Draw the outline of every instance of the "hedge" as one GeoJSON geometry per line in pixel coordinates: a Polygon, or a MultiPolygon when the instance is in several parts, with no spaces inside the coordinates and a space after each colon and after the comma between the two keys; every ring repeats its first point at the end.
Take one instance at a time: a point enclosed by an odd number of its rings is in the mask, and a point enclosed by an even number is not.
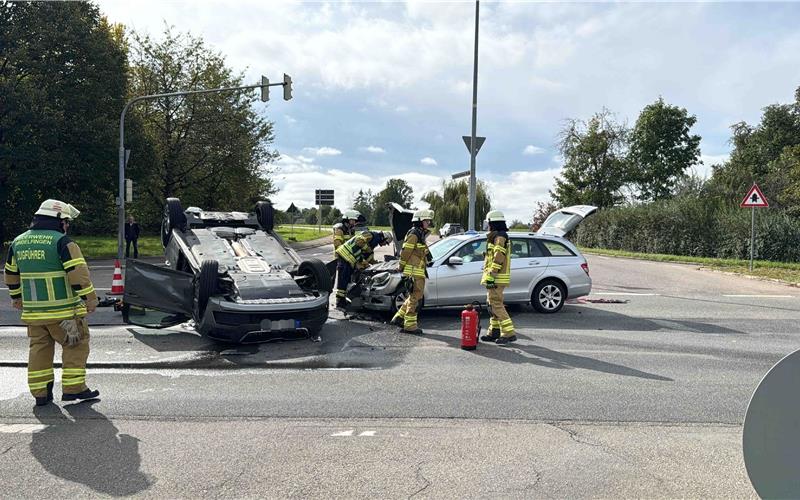
{"type": "MultiPolygon", "coordinates": [[[[750,245],[751,214],[749,210],[731,206],[712,199],[684,197],[645,205],[618,207],[599,211],[581,224],[573,238],[579,246],[641,252],[705,257],[749,259],[750,245]]],[[[781,209],[756,209],[756,234],[755,255],[757,259],[786,262],[800,262],[800,218],[781,209]]]]}

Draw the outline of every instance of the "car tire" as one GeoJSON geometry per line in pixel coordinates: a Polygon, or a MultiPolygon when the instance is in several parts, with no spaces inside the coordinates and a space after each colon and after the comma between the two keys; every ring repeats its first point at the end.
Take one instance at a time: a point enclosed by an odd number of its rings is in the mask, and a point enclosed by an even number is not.
{"type": "MultiPolygon", "coordinates": [[[[390,304],[389,316],[393,317],[397,312],[413,290],[413,282],[406,280],[404,280],[397,291],[391,296],[392,300],[390,304]]],[[[424,308],[424,296],[418,306],[418,312],[424,308]]]]}
{"type": "Polygon", "coordinates": [[[306,287],[326,292],[331,293],[333,289],[333,279],[331,276],[330,272],[323,262],[317,259],[310,259],[301,263],[298,268],[298,274],[303,275],[312,275],[313,285],[309,284],[306,287]]]}
{"type": "Polygon", "coordinates": [[[166,248],[171,238],[173,229],[178,229],[182,231],[186,230],[186,217],[180,201],[178,198],[167,198],[165,206],[162,220],[161,237],[163,246],[166,248]]]}
{"type": "Polygon", "coordinates": [[[551,279],[545,279],[537,284],[534,289],[531,298],[531,304],[536,311],[546,314],[550,314],[558,312],[563,306],[567,298],[567,294],[566,287],[558,281],[551,279]]]}
{"type": "Polygon", "coordinates": [[[196,316],[194,319],[198,326],[198,328],[203,318],[210,298],[216,293],[218,282],[218,275],[219,263],[215,260],[205,260],[201,263],[200,272],[196,275],[195,288],[195,294],[196,306],[195,310],[196,316]]]}
{"type": "Polygon", "coordinates": [[[274,228],[274,209],[270,201],[259,201],[256,205],[255,210],[258,222],[262,229],[267,232],[272,232],[274,228]]]}

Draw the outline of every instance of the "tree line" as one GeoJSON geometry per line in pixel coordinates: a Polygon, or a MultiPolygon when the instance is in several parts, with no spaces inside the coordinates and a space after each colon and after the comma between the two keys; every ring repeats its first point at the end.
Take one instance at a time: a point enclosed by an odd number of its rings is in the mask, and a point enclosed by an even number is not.
{"type": "MultiPolygon", "coordinates": [[[[0,200],[0,243],[23,231],[39,203],[48,198],[64,199],[83,212],[74,229],[77,233],[112,234],[116,231],[117,164],[119,118],[125,102],[134,96],[243,85],[243,75],[228,67],[223,56],[206,45],[202,38],[177,32],[168,25],[157,39],[108,22],[95,5],[87,2],[0,2],[0,200]]],[[[273,148],[273,124],[253,107],[257,93],[250,91],[167,98],[141,102],[131,107],[126,120],[126,146],[131,152],[125,175],[134,181],[134,201],[126,207],[146,227],[158,227],[165,197],[179,196],[186,206],[195,205],[211,209],[250,206],[276,191],[269,177],[278,154],[273,148]]]]}
{"type": "Polygon", "coordinates": [[[591,204],[605,209],[582,224],[575,238],[582,245],[637,251],[716,257],[747,258],[750,245],[750,213],[738,206],[753,183],[758,183],[770,203],[770,208],[758,210],[756,249],[757,257],[771,260],[796,261],[800,246],[800,86],[791,103],[766,105],[758,124],[737,123],[731,126],[731,155],[726,161],[713,165],[710,177],[701,179],[690,168],[700,162],[699,136],[689,131],[697,120],[684,109],[670,105],[660,99],[644,108],[632,129],[616,121],[611,113],[605,109],[586,121],[570,120],[562,131],[558,144],[565,161],[564,169],[551,194],[551,201],[538,203],[533,215],[534,225],[541,224],[548,214],[560,206],[591,204]]]}

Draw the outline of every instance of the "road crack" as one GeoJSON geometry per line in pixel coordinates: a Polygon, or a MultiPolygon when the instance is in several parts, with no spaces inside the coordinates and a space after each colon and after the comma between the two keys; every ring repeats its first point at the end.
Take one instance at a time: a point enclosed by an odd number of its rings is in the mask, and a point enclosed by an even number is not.
{"type": "Polygon", "coordinates": [[[422,472],[422,468],[425,463],[424,461],[418,464],[415,471],[416,477],[418,481],[424,482],[424,485],[407,498],[411,499],[420,494],[430,487],[431,481],[424,476],[422,472]]]}

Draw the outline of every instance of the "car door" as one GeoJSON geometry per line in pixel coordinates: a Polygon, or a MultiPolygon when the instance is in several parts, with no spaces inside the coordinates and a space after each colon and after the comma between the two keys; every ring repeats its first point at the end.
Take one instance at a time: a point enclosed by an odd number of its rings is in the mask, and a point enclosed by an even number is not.
{"type": "Polygon", "coordinates": [[[468,241],[456,249],[451,255],[462,259],[463,263],[459,265],[449,265],[445,262],[436,267],[436,277],[437,305],[443,306],[450,305],[462,305],[477,300],[485,303],[486,297],[485,288],[480,284],[483,268],[486,240],[483,238],[468,241]]]}
{"type": "Polygon", "coordinates": [[[576,205],[561,209],[555,212],[551,213],[539,229],[536,234],[552,235],[562,237],[571,231],[587,217],[597,211],[597,207],[585,205],[576,205]]]}
{"type": "Polygon", "coordinates": [[[509,302],[526,302],[530,300],[531,283],[537,280],[543,274],[547,267],[549,261],[532,237],[522,236],[515,236],[512,232],[510,236],[511,242],[511,282],[509,287],[505,290],[504,299],[509,302]]]}
{"type": "Polygon", "coordinates": [[[148,327],[161,328],[175,325],[186,321],[192,317],[194,297],[194,278],[192,274],[146,263],[133,259],[127,259],[126,264],[125,291],[123,297],[123,321],[128,324],[148,327]]]}

